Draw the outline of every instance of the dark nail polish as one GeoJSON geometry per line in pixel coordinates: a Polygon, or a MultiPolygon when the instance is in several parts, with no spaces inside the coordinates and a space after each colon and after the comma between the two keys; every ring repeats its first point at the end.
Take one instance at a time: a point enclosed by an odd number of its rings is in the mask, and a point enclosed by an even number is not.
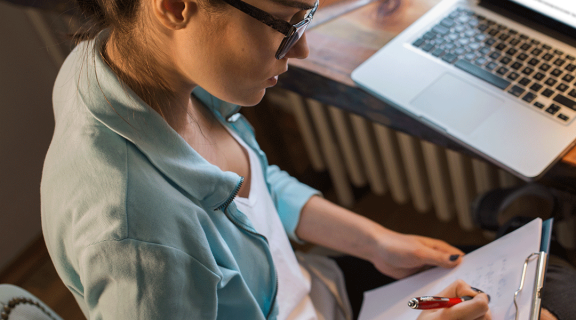
{"type": "MultiPolygon", "coordinates": [[[[481,290],[474,287],[472,287],[470,288],[476,292],[480,293],[484,293],[485,292],[481,290]]],[[[488,298],[489,303],[491,300],[491,299],[490,295],[486,294],[488,298]]]]}
{"type": "Polygon", "coordinates": [[[454,261],[458,259],[460,256],[459,254],[453,254],[455,255],[451,255],[449,258],[450,261],[454,261]]]}

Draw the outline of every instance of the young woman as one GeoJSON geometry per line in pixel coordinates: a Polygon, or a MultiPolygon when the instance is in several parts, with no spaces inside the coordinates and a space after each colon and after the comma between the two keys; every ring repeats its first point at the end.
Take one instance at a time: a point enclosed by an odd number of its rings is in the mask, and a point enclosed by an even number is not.
{"type": "MultiPolygon", "coordinates": [[[[337,262],[327,259],[315,264],[329,271],[319,276],[305,259],[297,260],[287,237],[329,247],[370,262],[379,272],[394,278],[403,278],[429,265],[451,268],[459,264],[461,251],[439,240],[396,233],[323,199],[316,190],[309,188],[269,163],[255,141],[252,128],[238,112],[238,105],[253,106],[261,100],[267,88],[275,85],[279,75],[286,71],[288,58],[304,59],[309,54],[304,31],[318,5],[317,0],[81,0],[77,4],[96,24],[80,36],[85,40],[76,47],[62,67],[54,88],[55,133],[45,163],[41,189],[43,233],[56,269],[88,318],[95,319],[284,319],[351,318],[351,311],[344,290],[319,289],[314,279],[322,278],[342,287],[342,274],[337,262]]],[[[419,319],[491,319],[487,296],[476,292],[463,282],[456,282],[440,294],[451,297],[474,296],[472,300],[435,312],[422,312],[419,319]]]]}

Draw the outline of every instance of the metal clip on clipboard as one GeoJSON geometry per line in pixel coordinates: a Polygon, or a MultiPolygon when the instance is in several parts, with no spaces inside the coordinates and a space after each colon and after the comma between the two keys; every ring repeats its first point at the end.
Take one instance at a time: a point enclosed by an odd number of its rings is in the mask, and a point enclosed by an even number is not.
{"type": "Polygon", "coordinates": [[[540,315],[541,303],[541,291],[543,287],[546,269],[547,261],[547,253],[543,251],[537,253],[533,253],[528,256],[524,262],[520,285],[518,289],[514,295],[514,303],[516,311],[515,320],[518,320],[519,312],[518,304],[516,300],[518,295],[523,289],[527,266],[530,261],[535,257],[537,257],[537,266],[536,279],[532,296],[532,302],[530,314],[530,320],[538,320],[540,315]]]}

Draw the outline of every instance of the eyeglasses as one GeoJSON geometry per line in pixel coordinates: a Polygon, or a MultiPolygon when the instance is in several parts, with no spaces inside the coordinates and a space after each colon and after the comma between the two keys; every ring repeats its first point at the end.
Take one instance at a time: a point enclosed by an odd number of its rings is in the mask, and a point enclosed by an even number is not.
{"type": "Polygon", "coordinates": [[[301,37],[310,23],[319,5],[319,1],[317,0],[314,7],[305,11],[304,19],[297,23],[292,25],[292,24],[286,21],[276,18],[270,14],[241,0],[223,0],[227,3],[281,33],[285,35],[275,55],[276,59],[282,59],[286,54],[297,42],[301,37]]]}

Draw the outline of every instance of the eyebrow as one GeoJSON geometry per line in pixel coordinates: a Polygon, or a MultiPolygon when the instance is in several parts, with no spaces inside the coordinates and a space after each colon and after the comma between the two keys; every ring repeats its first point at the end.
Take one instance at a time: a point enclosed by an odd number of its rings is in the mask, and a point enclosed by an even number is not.
{"type": "Polygon", "coordinates": [[[272,1],[280,4],[286,6],[291,7],[298,8],[302,10],[308,10],[314,8],[314,5],[310,5],[306,3],[294,0],[272,0],[272,1]]]}

